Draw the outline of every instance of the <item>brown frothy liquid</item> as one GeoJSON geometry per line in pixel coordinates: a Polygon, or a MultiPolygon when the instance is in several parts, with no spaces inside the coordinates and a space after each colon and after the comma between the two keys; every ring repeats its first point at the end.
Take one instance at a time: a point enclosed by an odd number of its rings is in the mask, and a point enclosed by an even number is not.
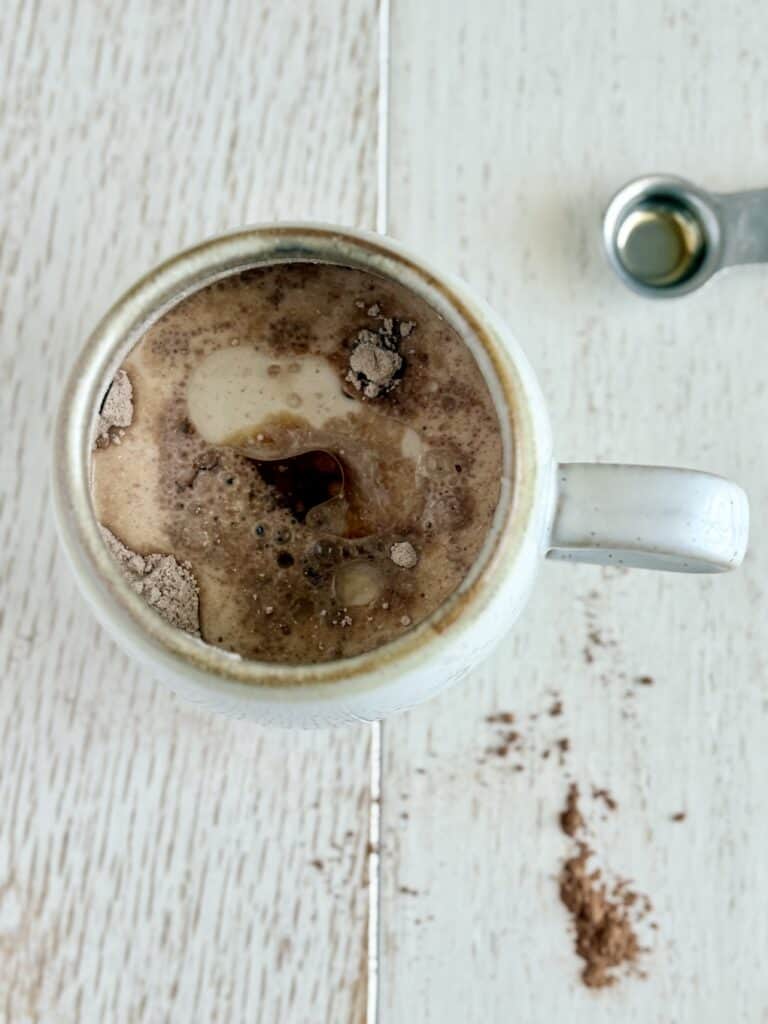
{"type": "Polygon", "coordinates": [[[173,307],[148,331],[123,364],[133,389],[134,419],[116,443],[93,451],[93,493],[98,520],[132,552],[168,554],[191,569],[199,588],[200,635],[207,642],[255,659],[289,663],[312,663],[351,656],[385,644],[430,615],[460,585],[479,553],[497,505],[503,463],[500,430],[490,395],[473,356],[458,334],[425,302],[401,286],[369,273],[327,265],[292,263],[245,271],[205,288],[173,307]]]}

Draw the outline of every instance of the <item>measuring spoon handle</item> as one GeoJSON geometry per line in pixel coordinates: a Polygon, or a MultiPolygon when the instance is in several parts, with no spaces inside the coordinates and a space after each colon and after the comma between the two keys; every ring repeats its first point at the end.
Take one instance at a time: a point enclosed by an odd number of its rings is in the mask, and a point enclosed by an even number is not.
{"type": "Polygon", "coordinates": [[[712,194],[711,198],[720,224],[722,243],[721,267],[742,264],[768,262],[768,188],[734,193],[712,194]]]}

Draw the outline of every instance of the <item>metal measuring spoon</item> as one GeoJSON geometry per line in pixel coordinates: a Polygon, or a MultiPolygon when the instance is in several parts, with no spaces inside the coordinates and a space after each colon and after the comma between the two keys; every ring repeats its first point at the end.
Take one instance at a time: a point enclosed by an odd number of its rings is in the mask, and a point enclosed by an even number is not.
{"type": "Polygon", "coordinates": [[[650,297],[671,297],[685,294],[701,286],[716,272],[730,266],[768,261],[768,189],[723,194],[707,192],[682,178],[669,175],[652,175],[639,178],[624,186],[612,199],[604,215],[603,236],[609,261],[621,279],[634,291],[650,297]]]}

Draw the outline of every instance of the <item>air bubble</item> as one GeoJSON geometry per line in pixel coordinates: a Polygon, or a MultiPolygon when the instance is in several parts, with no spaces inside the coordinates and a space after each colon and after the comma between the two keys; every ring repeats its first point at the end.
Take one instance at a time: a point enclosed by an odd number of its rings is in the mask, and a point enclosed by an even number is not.
{"type": "Polygon", "coordinates": [[[344,606],[356,607],[370,604],[379,597],[384,587],[385,581],[384,575],[381,570],[369,562],[361,561],[349,562],[337,570],[334,579],[334,590],[336,598],[344,606]]]}
{"type": "Polygon", "coordinates": [[[314,613],[315,609],[314,603],[307,598],[298,598],[290,607],[290,613],[295,622],[303,622],[310,618],[314,613]]]}
{"type": "Polygon", "coordinates": [[[341,561],[343,553],[342,547],[338,541],[331,539],[324,539],[316,542],[312,549],[311,553],[322,564],[332,564],[341,561]]]}
{"type": "Polygon", "coordinates": [[[311,565],[304,567],[303,573],[310,585],[316,587],[322,583],[323,579],[322,573],[315,567],[311,565]]]}

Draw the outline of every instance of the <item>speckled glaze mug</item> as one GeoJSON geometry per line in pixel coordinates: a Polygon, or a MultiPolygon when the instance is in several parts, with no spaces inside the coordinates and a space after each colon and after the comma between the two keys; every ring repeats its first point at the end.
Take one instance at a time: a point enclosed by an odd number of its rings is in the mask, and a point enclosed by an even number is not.
{"type": "Polygon", "coordinates": [[[307,727],[376,719],[426,700],[461,678],[491,650],[520,615],[543,558],[689,572],[718,572],[738,566],[745,553],[748,530],[748,502],[740,487],[719,477],[683,469],[591,464],[557,464],[553,456],[550,427],[543,398],[528,362],[509,329],[472,290],[387,238],[319,224],[278,224],[248,228],[204,242],[169,259],[138,282],[110,310],[89,339],[68,380],[55,433],[54,503],[60,538],[85,597],[113,636],[174,690],[212,710],[269,723],[307,727]],[[96,411],[107,386],[126,355],[151,324],[187,295],[229,274],[257,265],[310,260],[357,268],[392,279],[417,293],[458,330],[477,360],[496,406],[504,450],[503,476],[496,515],[478,559],[460,587],[433,615],[393,642],[357,657],[315,665],[285,665],[245,660],[169,626],[130,589],[103,544],[92,505],[89,483],[96,411]]]}

